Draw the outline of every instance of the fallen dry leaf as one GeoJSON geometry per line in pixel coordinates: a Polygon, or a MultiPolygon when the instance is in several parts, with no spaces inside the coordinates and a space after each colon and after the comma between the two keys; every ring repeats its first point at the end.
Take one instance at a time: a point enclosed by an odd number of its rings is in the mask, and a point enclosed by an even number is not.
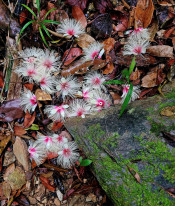
{"type": "Polygon", "coordinates": [[[151,71],[146,74],[148,75],[146,75],[142,78],[142,82],[141,86],[144,87],[148,88],[157,86],[161,84],[164,80],[165,78],[165,74],[162,72],[165,66],[164,64],[161,64],[151,69],[151,71]]]}
{"type": "Polygon", "coordinates": [[[154,6],[152,0],[138,0],[137,3],[136,9],[135,12],[135,26],[136,28],[140,27],[147,28],[150,24],[152,20],[154,10],[154,6]]]}
{"type": "Polygon", "coordinates": [[[131,169],[128,165],[127,167],[129,171],[136,180],[139,184],[140,182],[140,177],[138,173],[132,168],[131,169]]]}
{"type": "Polygon", "coordinates": [[[16,119],[23,117],[24,115],[23,111],[20,105],[21,101],[20,99],[13,99],[15,100],[10,100],[3,103],[0,108],[0,121],[5,121],[10,122],[16,119]]]}
{"type": "Polygon", "coordinates": [[[40,89],[37,89],[35,93],[35,95],[37,99],[37,101],[51,101],[52,99],[50,95],[50,94],[47,93],[40,89]]]}
{"type": "Polygon", "coordinates": [[[25,178],[25,174],[23,170],[19,167],[16,167],[14,171],[8,176],[7,181],[10,185],[12,189],[12,190],[16,190],[21,188],[26,182],[25,178]]]}
{"type": "Polygon", "coordinates": [[[103,71],[103,74],[111,74],[113,72],[114,68],[114,66],[112,62],[110,62],[110,64],[109,62],[103,71]]]}
{"type": "Polygon", "coordinates": [[[171,106],[173,107],[166,107],[161,110],[160,114],[163,116],[168,116],[166,117],[175,116],[175,106],[171,106]]]}
{"type": "Polygon", "coordinates": [[[28,112],[28,109],[25,115],[24,124],[23,123],[24,127],[25,128],[26,128],[30,127],[33,123],[35,119],[36,113],[35,111],[32,115],[28,112]]]}
{"type": "Polygon", "coordinates": [[[27,147],[28,149],[26,142],[19,137],[16,137],[15,143],[13,145],[13,150],[14,154],[19,162],[21,163],[25,170],[26,171],[30,170],[29,169],[29,165],[28,156],[27,147]]]}
{"type": "Polygon", "coordinates": [[[13,172],[15,169],[15,164],[13,163],[10,165],[9,165],[5,171],[4,176],[3,174],[3,178],[6,182],[8,180],[8,176],[12,173],[13,173],[13,172]]]}
{"type": "Polygon", "coordinates": [[[87,5],[88,0],[66,0],[66,3],[72,6],[77,6],[81,8],[83,11],[86,7],[86,3],[87,5]]]}
{"type": "Polygon", "coordinates": [[[49,180],[47,178],[40,176],[41,183],[50,191],[54,192],[55,191],[55,187],[51,185],[49,180]]]}
{"type": "Polygon", "coordinates": [[[21,136],[27,133],[25,129],[23,127],[15,125],[14,128],[15,137],[16,136],[21,136]]]}
{"type": "Polygon", "coordinates": [[[63,61],[65,57],[66,59],[64,63],[65,66],[69,65],[71,63],[78,57],[81,55],[82,55],[82,50],[79,48],[73,48],[66,50],[63,56],[63,61]]]}
{"type": "Polygon", "coordinates": [[[151,46],[147,49],[147,53],[148,53],[154,56],[160,57],[164,57],[173,58],[173,47],[166,45],[158,45],[156,46],[151,46]]]}
{"type": "Polygon", "coordinates": [[[78,21],[80,22],[84,29],[85,27],[86,29],[87,23],[87,21],[85,16],[83,12],[80,7],[76,6],[73,6],[72,9],[72,17],[78,21]]]}
{"type": "Polygon", "coordinates": [[[6,147],[8,143],[11,139],[11,135],[8,136],[4,135],[5,138],[4,139],[0,141],[0,156],[6,147]]]}
{"type": "Polygon", "coordinates": [[[5,198],[6,196],[8,200],[9,200],[11,192],[11,187],[9,183],[5,181],[2,183],[3,194],[5,195],[5,198]]]}
{"type": "Polygon", "coordinates": [[[104,51],[105,49],[106,54],[110,54],[109,53],[114,47],[115,43],[115,39],[110,37],[111,38],[109,38],[104,41],[103,40],[104,47],[104,51]]]}
{"type": "Polygon", "coordinates": [[[91,43],[95,42],[95,39],[93,37],[86,33],[83,33],[82,35],[81,33],[77,39],[77,43],[79,47],[80,46],[82,48],[87,48],[91,43]]]}

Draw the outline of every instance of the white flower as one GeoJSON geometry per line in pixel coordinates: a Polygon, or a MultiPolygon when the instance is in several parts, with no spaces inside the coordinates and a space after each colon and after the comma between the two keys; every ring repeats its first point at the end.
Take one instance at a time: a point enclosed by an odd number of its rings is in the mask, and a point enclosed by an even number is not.
{"type": "Polygon", "coordinates": [[[149,40],[150,36],[149,31],[148,33],[148,29],[145,29],[141,27],[138,28],[133,30],[130,35],[129,39],[133,40],[133,38],[145,40],[149,40]]]}
{"type": "Polygon", "coordinates": [[[93,95],[92,99],[89,100],[89,104],[90,102],[93,106],[92,110],[93,108],[96,111],[102,111],[100,110],[105,109],[109,107],[110,107],[111,101],[110,97],[108,97],[110,96],[106,94],[101,92],[102,91],[96,90],[93,91],[93,95]]]}
{"type": "Polygon", "coordinates": [[[123,55],[139,55],[147,52],[146,51],[146,50],[149,45],[149,41],[140,39],[141,38],[136,39],[138,38],[128,38],[128,42],[127,43],[124,47],[123,55]]]}
{"type": "Polygon", "coordinates": [[[38,75],[37,69],[36,68],[34,64],[22,64],[22,65],[17,67],[15,71],[15,74],[16,72],[19,76],[26,77],[30,80],[28,81],[31,82],[36,75],[38,75]]]}
{"type": "Polygon", "coordinates": [[[42,71],[44,72],[38,75],[35,75],[33,78],[40,86],[42,90],[43,90],[50,94],[54,93],[55,91],[54,87],[55,83],[55,78],[54,76],[50,76],[50,74],[45,72],[45,70],[42,71]]]}
{"type": "Polygon", "coordinates": [[[84,55],[85,55],[83,59],[85,60],[83,61],[87,61],[94,60],[96,58],[101,58],[104,52],[103,46],[104,45],[99,42],[93,42],[93,43],[88,46],[88,47],[83,49],[84,55]]]}
{"type": "Polygon", "coordinates": [[[33,95],[29,89],[27,92],[22,94],[20,100],[21,98],[21,106],[26,113],[27,109],[29,112],[33,112],[35,109],[37,105],[36,96],[34,94],[33,95]]]}
{"type": "Polygon", "coordinates": [[[67,115],[67,111],[65,110],[70,106],[66,105],[63,104],[59,106],[54,106],[52,105],[46,106],[46,110],[45,108],[44,113],[46,113],[48,117],[49,118],[53,120],[53,121],[57,121],[64,120],[64,119],[67,115]]]}
{"type": "MultiPolygon", "coordinates": [[[[133,89],[131,97],[129,103],[132,101],[135,101],[139,96],[141,91],[140,90],[138,86],[133,86],[133,89]]],[[[123,93],[121,97],[122,98],[120,103],[123,104],[124,101],[126,97],[130,87],[130,85],[126,84],[127,85],[122,85],[123,87],[123,93]]]]}
{"type": "Polygon", "coordinates": [[[45,158],[46,158],[45,145],[39,144],[36,140],[35,142],[31,141],[29,141],[30,147],[29,145],[28,151],[30,155],[30,157],[32,160],[33,158],[37,165],[38,165],[42,164],[45,158]]]}
{"type": "Polygon", "coordinates": [[[81,24],[82,23],[78,22],[74,19],[67,19],[63,20],[57,29],[57,31],[59,34],[63,34],[63,36],[65,36],[69,38],[74,37],[72,36],[77,37],[81,34],[84,33],[84,29],[81,24]]]}
{"type": "Polygon", "coordinates": [[[53,152],[57,151],[56,138],[54,136],[48,135],[46,136],[38,134],[37,137],[38,135],[37,143],[38,141],[41,145],[45,145],[45,147],[47,152],[53,152]]]}
{"type": "Polygon", "coordinates": [[[47,49],[46,49],[44,53],[38,58],[38,70],[41,70],[41,73],[43,69],[47,69],[45,70],[50,73],[50,72],[57,71],[58,71],[58,64],[60,63],[59,60],[60,58],[56,52],[52,50],[53,51],[51,51],[47,49]]]}
{"type": "Polygon", "coordinates": [[[90,113],[91,106],[83,100],[81,99],[76,99],[74,100],[73,100],[69,106],[69,117],[72,117],[79,116],[83,118],[85,118],[85,115],[90,113]]]}
{"type": "Polygon", "coordinates": [[[94,89],[102,89],[106,91],[106,87],[102,84],[106,81],[104,77],[104,76],[96,71],[92,72],[88,74],[84,77],[86,81],[85,82],[86,85],[94,89]]]}
{"type": "Polygon", "coordinates": [[[27,48],[23,50],[18,52],[19,57],[22,58],[23,58],[24,62],[24,63],[28,64],[27,63],[31,64],[29,63],[35,63],[38,59],[40,56],[44,54],[44,51],[42,49],[33,47],[31,48],[27,48]]]}
{"type": "Polygon", "coordinates": [[[52,135],[55,137],[56,141],[56,143],[59,149],[63,147],[64,144],[68,142],[68,139],[66,137],[55,134],[52,135]]]}
{"type": "Polygon", "coordinates": [[[57,159],[57,163],[63,167],[64,168],[70,168],[73,164],[74,166],[75,162],[79,159],[79,153],[77,152],[78,148],[77,144],[74,142],[67,142],[69,143],[64,144],[61,150],[61,151],[58,152],[58,156],[59,155],[57,159]]]}
{"type": "Polygon", "coordinates": [[[77,92],[78,92],[80,88],[80,84],[78,83],[77,79],[72,77],[73,76],[70,76],[66,78],[63,77],[59,80],[58,80],[56,88],[56,90],[60,92],[60,96],[61,94],[64,100],[66,96],[74,97],[77,92]]]}
{"type": "Polygon", "coordinates": [[[80,95],[82,97],[84,98],[82,99],[89,100],[87,99],[92,98],[93,94],[92,93],[92,89],[94,88],[88,87],[85,85],[84,85],[81,93],[81,91],[78,91],[78,95],[80,95]]]}

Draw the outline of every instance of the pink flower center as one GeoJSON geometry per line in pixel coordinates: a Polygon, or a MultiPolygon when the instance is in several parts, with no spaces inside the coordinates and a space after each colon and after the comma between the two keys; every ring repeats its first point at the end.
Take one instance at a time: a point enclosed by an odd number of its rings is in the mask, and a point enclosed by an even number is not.
{"type": "Polygon", "coordinates": [[[33,96],[30,100],[31,104],[34,105],[37,103],[36,100],[36,96],[33,96]]]}
{"type": "Polygon", "coordinates": [[[137,54],[141,54],[142,52],[142,47],[141,46],[137,46],[133,49],[133,53],[137,54]]]}
{"type": "Polygon", "coordinates": [[[143,32],[143,28],[141,27],[140,27],[134,30],[135,35],[136,34],[141,32],[142,30],[143,32]]]}
{"type": "Polygon", "coordinates": [[[77,113],[77,116],[82,116],[83,115],[85,111],[83,109],[79,109],[77,113]]]}
{"type": "Polygon", "coordinates": [[[62,136],[58,136],[57,139],[59,143],[63,142],[63,137],[62,136]]]}
{"type": "Polygon", "coordinates": [[[67,34],[71,36],[75,35],[75,31],[73,29],[69,29],[68,31],[67,29],[67,34]]]}
{"type": "Polygon", "coordinates": [[[60,113],[65,110],[62,106],[55,106],[55,110],[56,109],[58,113],[60,113]]]}
{"type": "Polygon", "coordinates": [[[93,79],[92,82],[94,85],[99,85],[101,82],[100,78],[97,77],[93,79]]]}
{"type": "Polygon", "coordinates": [[[47,136],[46,138],[45,136],[44,142],[46,143],[51,142],[52,144],[52,138],[51,138],[47,136]]]}
{"type": "Polygon", "coordinates": [[[35,69],[30,69],[28,70],[27,71],[27,75],[31,77],[32,76],[37,73],[33,70],[35,69]]]}
{"type": "MultiPolygon", "coordinates": [[[[96,59],[94,58],[98,55],[99,51],[95,51],[91,54],[91,58],[94,59],[96,59]]],[[[100,58],[99,56],[98,58],[100,58]]]]}
{"type": "Polygon", "coordinates": [[[103,108],[105,105],[105,101],[101,99],[98,99],[97,102],[97,107],[99,107],[103,108]]]}
{"type": "Polygon", "coordinates": [[[128,93],[129,89],[130,86],[125,86],[123,89],[123,93],[126,94],[128,93]]]}
{"type": "Polygon", "coordinates": [[[29,152],[32,157],[36,151],[36,149],[34,148],[29,148],[29,152]]]}
{"type": "Polygon", "coordinates": [[[71,150],[68,148],[63,150],[63,155],[68,158],[69,157],[71,156],[71,150]]]}
{"type": "Polygon", "coordinates": [[[88,99],[89,98],[88,95],[89,92],[87,91],[83,91],[83,97],[84,99],[88,99]]]}
{"type": "Polygon", "coordinates": [[[43,77],[40,82],[41,85],[46,85],[46,81],[45,77],[43,77]]]}
{"type": "Polygon", "coordinates": [[[34,62],[35,58],[33,57],[29,57],[27,60],[27,62],[32,63],[34,62]]]}
{"type": "Polygon", "coordinates": [[[45,60],[43,64],[46,68],[50,69],[52,66],[52,62],[48,59],[46,60],[45,60]]]}
{"type": "Polygon", "coordinates": [[[66,90],[69,89],[70,86],[68,82],[63,82],[65,83],[61,83],[61,88],[62,90],[66,90]]]}

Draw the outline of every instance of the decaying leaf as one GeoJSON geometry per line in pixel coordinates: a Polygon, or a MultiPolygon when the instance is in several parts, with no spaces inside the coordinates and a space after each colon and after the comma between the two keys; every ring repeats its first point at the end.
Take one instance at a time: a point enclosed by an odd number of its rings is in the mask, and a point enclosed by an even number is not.
{"type": "Polygon", "coordinates": [[[5,171],[4,176],[3,174],[3,178],[6,182],[8,180],[8,176],[12,173],[14,172],[15,168],[15,164],[13,163],[10,165],[9,165],[5,171]]]}
{"type": "Polygon", "coordinates": [[[88,0],[66,0],[66,3],[72,6],[77,6],[81,8],[83,11],[86,7],[86,5],[88,0]]]}
{"type": "Polygon", "coordinates": [[[20,99],[13,99],[15,100],[10,100],[3,103],[0,108],[0,121],[5,121],[10,122],[16,119],[23,117],[24,114],[22,109],[20,105],[21,101],[20,99]]]}
{"type": "Polygon", "coordinates": [[[47,93],[40,89],[37,89],[35,93],[35,95],[37,99],[37,101],[51,101],[52,99],[50,95],[50,94],[47,93]]]}
{"type": "Polygon", "coordinates": [[[137,3],[136,9],[135,12],[135,27],[141,27],[146,28],[150,25],[153,15],[154,10],[154,6],[152,0],[138,0],[137,3]]]}
{"type": "Polygon", "coordinates": [[[144,87],[148,88],[157,86],[161,84],[164,81],[165,77],[165,73],[164,75],[163,70],[165,66],[164,64],[160,64],[160,65],[155,67],[151,69],[151,71],[146,74],[148,75],[146,75],[142,78],[142,82],[141,86],[144,87]]]}
{"type": "Polygon", "coordinates": [[[140,177],[138,173],[132,168],[131,169],[128,165],[127,167],[129,171],[136,180],[139,184],[140,182],[140,177]]]}
{"type": "Polygon", "coordinates": [[[147,49],[147,53],[149,53],[154,56],[160,57],[164,57],[173,58],[173,47],[166,45],[157,45],[155,46],[151,46],[147,49]]]}
{"type": "Polygon", "coordinates": [[[81,55],[82,55],[82,50],[79,48],[73,48],[66,50],[63,56],[63,61],[65,57],[66,59],[64,63],[65,66],[70,64],[71,63],[78,57],[81,55]]]}
{"type": "Polygon", "coordinates": [[[73,6],[72,9],[72,17],[78,21],[80,22],[84,29],[85,27],[86,29],[87,23],[87,21],[85,16],[83,12],[80,8],[81,7],[75,6],[73,6]]]}
{"type": "Polygon", "coordinates": [[[13,150],[14,154],[19,162],[20,162],[26,171],[30,170],[29,169],[28,154],[27,150],[27,146],[26,142],[19,137],[16,137],[15,143],[13,145],[13,150]]]}
{"type": "Polygon", "coordinates": [[[11,135],[7,136],[5,134],[5,138],[4,139],[0,141],[0,155],[1,155],[3,151],[6,147],[8,143],[11,139],[11,135]]]}
{"type": "Polygon", "coordinates": [[[115,39],[110,37],[111,38],[109,38],[104,41],[103,40],[104,47],[104,51],[105,49],[106,54],[110,54],[109,53],[114,47],[115,43],[115,39]]]}
{"type": "Polygon", "coordinates": [[[23,127],[15,125],[14,128],[14,132],[16,136],[21,136],[27,133],[25,129],[23,127]]]}
{"type": "Polygon", "coordinates": [[[86,33],[83,33],[82,35],[81,33],[77,39],[77,43],[79,47],[80,46],[82,48],[87,48],[90,44],[94,42],[95,40],[93,37],[86,33]]]}
{"type": "Polygon", "coordinates": [[[166,117],[175,116],[175,106],[171,106],[173,107],[166,107],[161,110],[160,114],[163,116],[168,116],[166,117]]]}
{"type": "Polygon", "coordinates": [[[28,109],[25,115],[24,124],[23,123],[24,127],[25,128],[26,128],[30,127],[33,123],[35,119],[36,113],[35,111],[32,115],[28,112],[28,109]]]}
{"type": "Polygon", "coordinates": [[[2,183],[2,187],[4,195],[6,196],[8,200],[9,200],[11,192],[11,187],[9,183],[5,181],[2,183]]]}
{"type": "Polygon", "coordinates": [[[14,171],[8,176],[7,181],[10,185],[12,189],[12,190],[16,190],[21,188],[26,182],[25,178],[25,174],[23,170],[19,167],[16,167],[14,171]]]}
{"type": "Polygon", "coordinates": [[[41,183],[50,191],[54,192],[55,191],[55,187],[51,185],[49,180],[47,178],[40,176],[41,183]]]}
{"type": "Polygon", "coordinates": [[[110,64],[109,62],[103,71],[103,74],[111,74],[113,72],[114,68],[114,66],[112,62],[110,62],[110,64]]]}

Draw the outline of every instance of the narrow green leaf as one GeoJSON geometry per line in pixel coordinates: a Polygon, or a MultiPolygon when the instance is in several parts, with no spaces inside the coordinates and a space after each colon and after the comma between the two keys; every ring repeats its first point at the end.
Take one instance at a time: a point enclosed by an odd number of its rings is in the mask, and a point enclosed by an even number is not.
{"type": "Polygon", "coordinates": [[[46,41],[42,32],[41,27],[39,27],[39,31],[43,41],[48,48],[49,48],[49,47],[46,41]]]}
{"type": "Polygon", "coordinates": [[[22,33],[30,24],[36,22],[32,20],[32,21],[27,22],[23,27],[20,32],[19,35],[17,42],[18,43],[21,35],[22,33]]]}
{"type": "Polygon", "coordinates": [[[46,33],[49,38],[52,39],[52,38],[49,33],[47,29],[44,24],[41,24],[41,25],[43,29],[46,33]]]}
{"type": "Polygon", "coordinates": [[[81,163],[83,159],[82,156],[80,156],[79,161],[79,163],[81,163]]]}
{"type": "Polygon", "coordinates": [[[136,64],[135,57],[136,56],[134,56],[131,63],[129,70],[129,75],[131,75],[131,74],[134,69],[136,64]]]}
{"type": "Polygon", "coordinates": [[[109,81],[108,81],[102,84],[124,84],[125,82],[121,80],[111,80],[109,81]]]}
{"type": "Polygon", "coordinates": [[[127,94],[123,104],[122,103],[122,108],[121,108],[119,117],[119,119],[125,110],[131,98],[133,89],[133,85],[134,84],[130,83],[130,87],[127,94]]]}
{"type": "Polygon", "coordinates": [[[88,159],[85,159],[80,162],[80,166],[89,166],[92,162],[92,161],[88,159]]]}
{"type": "Polygon", "coordinates": [[[130,77],[129,72],[127,69],[125,69],[122,71],[122,75],[124,79],[126,77],[128,84],[129,82],[129,75],[130,77]]]}
{"type": "Polygon", "coordinates": [[[45,21],[46,18],[49,14],[50,13],[55,10],[56,10],[56,8],[52,8],[54,9],[49,10],[46,14],[44,18],[45,21]]]}
{"type": "Polygon", "coordinates": [[[44,20],[43,19],[42,23],[49,23],[56,24],[60,24],[60,22],[51,20],[46,20],[48,19],[44,20]]]}
{"type": "Polygon", "coordinates": [[[39,126],[36,124],[32,124],[30,127],[25,129],[26,130],[39,130],[39,126]]]}
{"type": "Polygon", "coordinates": [[[23,6],[32,13],[34,17],[38,20],[37,16],[36,15],[29,7],[24,4],[21,5],[23,6]]]}
{"type": "Polygon", "coordinates": [[[39,3],[40,5],[39,1],[40,0],[36,0],[38,13],[40,17],[40,6],[39,3]]]}

